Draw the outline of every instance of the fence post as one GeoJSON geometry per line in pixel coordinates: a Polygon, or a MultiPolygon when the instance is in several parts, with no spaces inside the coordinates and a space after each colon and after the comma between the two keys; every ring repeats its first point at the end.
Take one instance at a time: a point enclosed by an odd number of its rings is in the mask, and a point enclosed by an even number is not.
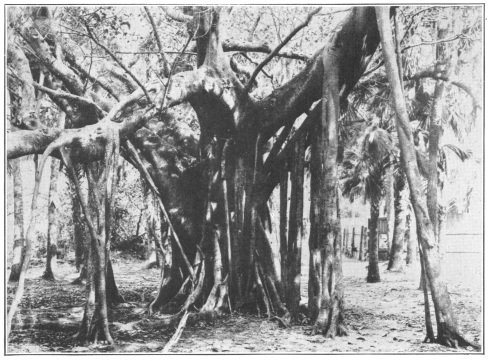
{"type": "Polygon", "coordinates": [[[342,248],[344,254],[346,251],[346,246],[347,242],[346,237],[346,228],[344,228],[343,231],[342,248]]]}
{"type": "Polygon", "coordinates": [[[363,254],[364,236],[364,226],[361,226],[360,244],[359,249],[359,260],[362,261],[363,261],[363,254]]]}
{"type": "Polygon", "coordinates": [[[354,254],[355,244],[355,228],[354,226],[352,230],[351,247],[351,254],[352,258],[355,258],[355,252],[354,254]]]}

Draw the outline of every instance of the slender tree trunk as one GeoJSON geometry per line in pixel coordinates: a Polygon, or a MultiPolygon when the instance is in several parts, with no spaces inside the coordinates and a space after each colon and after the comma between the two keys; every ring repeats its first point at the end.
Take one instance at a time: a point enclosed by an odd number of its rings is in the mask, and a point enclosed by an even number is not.
{"type": "Polygon", "coordinates": [[[394,232],[396,219],[395,216],[395,205],[394,182],[393,165],[391,165],[386,169],[385,180],[385,198],[386,206],[387,228],[387,250],[390,254],[393,241],[394,232]]]}
{"type": "MultiPolygon", "coordinates": [[[[424,342],[430,343],[435,342],[435,338],[431,319],[431,315],[429,299],[429,293],[427,283],[426,272],[423,257],[420,257],[421,269],[421,275],[420,288],[423,291],[424,301],[425,320],[426,336],[424,342]]],[[[422,253],[421,248],[419,253],[422,253]]]]}
{"type": "Polygon", "coordinates": [[[56,205],[58,197],[57,194],[57,185],[59,177],[59,161],[54,158],[53,157],[51,165],[51,170],[49,194],[48,217],[47,248],[46,266],[42,278],[48,280],[54,281],[55,279],[54,273],[56,269],[57,244],[58,232],[58,218],[59,218],[56,205]]]}
{"type": "Polygon", "coordinates": [[[288,268],[289,264],[288,259],[287,225],[288,215],[288,193],[289,173],[285,168],[280,175],[279,197],[280,201],[279,210],[279,227],[280,249],[281,271],[281,279],[287,290],[289,283],[288,276],[289,276],[287,267],[288,268]]]}
{"type": "Polygon", "coordinates": [[[451,347],[464,346],[473,346],[460,333],[451,303],[447,287],[440,274],[441,270],[432,223],[429,216],[420,175],[417,165],[414,145],[404,98],[402,93],[395,56],[388,8],[378,7],[376,9],[383,53],[386,65],[387,75],[393,94],[394,104],[396,112],[396,122],[401,152],[401,163],[408,179],[412,202],[416,218],[418,234],[418,238],[422,248],[422,256],[425,271],[428,281],[434,306],[437,323],[437,342],[451,347]]]}
{"type": "Polygon", "coordinates": [[[393,271],[398,271],[402,269],[403,263],[403,253],[405,240],[408,199],[409,195],[405,180],[403,179],[398,179],[395,188],[395,200],[394,204],[395,210],[395,225],[392,246],[389,259],[388,270],[393,271]]]}
{"type": "Polygon", "coordinates": [[[364,239],[365,227],[363,226],[361,226],[360,242],[359,251],[359,260],[362,261],[363,261],[364,245],[364,239]]]}
{"type": "Polygon", "coordinates": [[[379,199],[372,198],[370,205],[370,214],[369,235],[368,244],[369,260],[367,280],[368,283],[373,283],[380,282],[379,265],[378,244],[378,233],[379,205],[379,199]]]}
{"type": "Polygon", "coordinates": [[[9,160],[12,172],[14,199],[14,244],[12,265],[9,278],[9,282],[16,282],[19,280],[20,272],[24,256],[24,225],[23,202],[23,190],[20,166],[20,159],[9,160]]]}
{"type": "Polygon", "coordinates": [[[304,186],[304,168],[305,136],[303,135],[299,138],[295,148],[295,153],[291,175],[291,195],[289,221],[288,248],[287,253],[287,278],[288,282],[285,286],[285,295],[287,307],[294,319],[298,317],[301,294],[301,256],[303,229],[303,208],[304,186]]]}
{"type": "Polygon", "coordinates": [[[88,260],[88,256],[90,248],[90,244],[88,232],[82,212],[81,205],[73,185],[71,185],[72,210],[73,230],[73,242],[75,250],[75,264],[76,268],[79,273],[79,277],[73,281],[73,284],[79,284],[87,279],[88,260]]]}
{"type": "Polygon", "coordinates": [[[414,264],[416,260],[416,242],[415,235],[412,229],[413,225],[413,219],[412,221],[413,216],[411,212],[408,212],[407,216],[406,217],[406,226],[405,239],[407,251],[406,254],[406,266],[410,266],[414,264]]]}

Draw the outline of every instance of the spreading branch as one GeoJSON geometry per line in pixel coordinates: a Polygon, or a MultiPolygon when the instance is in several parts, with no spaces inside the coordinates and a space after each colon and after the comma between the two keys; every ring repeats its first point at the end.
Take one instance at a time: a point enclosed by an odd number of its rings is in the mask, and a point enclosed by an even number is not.
{"type": "Polygon", "coordinates": [[[438,72],[435,70],[424,70],[406,79],[409,80],[417,80],[423,78],[431,78],[435,80],[442,80],[449,83],[454,85],[461,89],[472,99],[474,108],[482,109],[482,106],[470,87],[462,81],[458,79],[454,79],[443,72],[438,72]]]}
{"type": "Polygon", "coordinates": [[[294,29],[266,58],[260,64],[255,70],[245,87],[245,93],[249,92],[257,76],[263,67],[271,61],[275,55],[279,53],[282,48],[295,36],[298,32],[309,24],[313,16],[321,10],[320,6],[309,13],[305,21],[294,29]]]}
{"type": "MultiPolygon", "coordinates": [[[[223,50],[226,52],[238,51],[239,52],[253,52],[271,54],[274,50],[268,44],[264,43],[243,42],[239,43],[234,42],[230,40],[228,40],[223,43],[223,50]]],[[[279,51],[272,56],[294,59],[304,61],[309,60],[309,57],[304,54],[292,51],[285,51],[281,52],[279,51]]]]}
{"type": "Polygon", "coordinates": [[[98,116],[102,117],[105,115],[105,111],[100,108],[96,103],[89,99],[84,97],[73,94],[60,91],[56,91],[52,89],[46,87],[34,82],[33,85],[36,89],[45,93],[54,98],[58,98],[70,100],[79,103],[93,107],[96,111],[98,116]]]}
{"type": "Polygon", "coordinates": [[[163,74],[165,77],[169,77],[170,71],[169,65],[162,43],[156,24],[152,15],[147,6],[143,6],[149,19],[151,25],[153,29],[154,36],[158,47],[159,53],[162,59],[163,63],[163,74]]]}
{"type": "Polygon", "coordinates": [[[70,53],[66,52],[65,53],[65,58],[70,65],[79,72],[81,73],[81,75],[85,77],[94,83],[98,85],[103,89],[116,100],[119,101],[119,98],[115,91],[106,83],[100,79],[93,76],[82,67],[76,60],[74,55],[70,53]]]}
{"type": "Polygon", "coordinates": [[[90,27],[86,22],[85,25],[89,37],[94,43],[100,47],[119,65],[137,84],[143,91],[148,100],[148,101],[152,103],[152,99],[150,97],[148,92],[144,86],[134,74],[123,64],[121,60],[117,57],[103,44],[99,42],[93,33],[90,27]]]}
{"type": "Polygon", "coordinates": [[[435,41],[422,41],[424,42],[417,43],[410,45],[407,46],[402,49],[401,52],[404,52],[409,49],[420,46],[431,45],[435,45],[440,43],[451,42],[459,39],[463,37],[463,34],[459,34],[450,38],[437,40],[435,41]]]}
{"type": "Polygon", "coordinates": [[[194,17],[185,14],[173,8],[166,7],[164,6],[160,6],[160,7],[165,14],[171,19],[180,22],[190,22],[193,18],[194,17]]]}

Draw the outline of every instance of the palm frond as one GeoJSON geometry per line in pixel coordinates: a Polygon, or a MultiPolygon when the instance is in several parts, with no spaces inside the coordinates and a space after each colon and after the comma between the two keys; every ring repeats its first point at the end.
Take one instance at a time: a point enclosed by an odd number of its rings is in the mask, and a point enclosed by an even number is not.
{"type": "Polygon", "coordinates": [[[464,161],[468,159],[472,156],[472,151],[469,149],[463,149],[455,145],[451,144],[445,144],[441,147],[440,152],[444,152],[445,148],[451,151],[462,161],[464,161]]]}

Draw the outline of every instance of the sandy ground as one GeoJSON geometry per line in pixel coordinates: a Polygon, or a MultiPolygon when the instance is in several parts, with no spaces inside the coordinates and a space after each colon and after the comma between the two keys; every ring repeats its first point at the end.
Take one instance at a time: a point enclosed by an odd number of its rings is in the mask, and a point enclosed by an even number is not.
{"type": "MultiPolygon", "coordinates": [[[[345,294],[345,317],[349,330],[349,336],[327,339],[320,335],[310,336],[311,326],[301,325],[285,329],[280,327],[278,323],[254,315],[234,314],[211,322],[200,321],[187,325],[178,343],[171,351],[178,353],[209,353],[220,352],[243,353],[334,353],[473,352],[469,349],[454,350],[435,344],[425,344],[423,293],[418,290],[419,280],[419,267],[415,266],[398,273],[388,272],[386,263],[381,263],[381,283],[366,284],[367,263],[345,258],[343,268],[346,287],[345,294]]],[[[106,347],[99,345],[86,346],[73,339],[82,316],[84,299],[84,287],[69,284],[77,276],[73,266],[67,263],[60,263],[57,274],[59,279],[53,283],[40,279],[43,268],[42,262],[36,262],[28,273],[27,289],[7,347],[7,353],[107,352],[106,347]]],[[[162,327],[158,317],[151,317],[144,313],[144,305],[154,297],[159,278],[159,270],[141,270],[142,263],[120,260],[114,264],[116,279],[122,294],[128,302],[114,309],[111,315],[111,327],[117,346],[114,352],[142,352],[147,353],[160,351],[173,333],[174,327],[162,327]]],[[[480,254],[446,254],[444,271],[449,282],[449,291],[461,329],[470,340],[481,343],[482,321],[482,262],[480,254]]],[[[303,284],[303,298],[307,297],[307,285],[303,284]]],[[[9,297],[13,291],[13,285],[8,285],[9,297]]]]}

